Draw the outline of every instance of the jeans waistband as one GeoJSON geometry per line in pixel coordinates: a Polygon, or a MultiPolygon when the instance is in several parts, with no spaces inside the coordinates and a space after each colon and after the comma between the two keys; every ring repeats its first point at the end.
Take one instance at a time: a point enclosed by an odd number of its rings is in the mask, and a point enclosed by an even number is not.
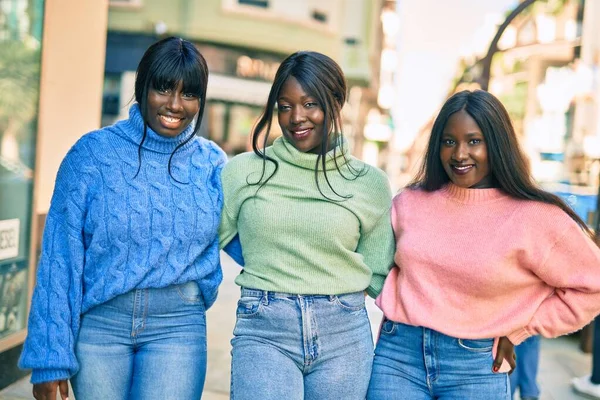
{"type": "Polygon", "coordinates": [[[363,296],[363,292],[357,292],[340,294],[334,295],[312,294],[298,294],[282,292],[263,290],[241,287],[241,297],[256,297],[279,298],[296,298],[303,297],[320,298],[333,299],[340,296],[357,295],[363,296]]]}

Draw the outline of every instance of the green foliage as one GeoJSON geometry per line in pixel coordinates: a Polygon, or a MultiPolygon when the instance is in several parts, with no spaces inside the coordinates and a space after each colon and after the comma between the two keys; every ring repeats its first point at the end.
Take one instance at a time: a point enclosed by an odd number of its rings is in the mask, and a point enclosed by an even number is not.
{"type": "Polygon", "coordinates": [[[527,98],[527,94],[528,86],[527,82],[518,82],[514,87],[512,91],[498,96],[501,101],[504,105],[510,115],[511,119],[516,120],[521,120],[524,118],[527,98]]]}
{"type": "Polygon", "coordinates": [[[0,131],[5,129],[9,122],[18,121],[21,125],[29,122],[36,116],[39,91],[40,57],[40,50],[27,47],[25,43],[18,41],[5,41],[0,44],[0,94],[0,131]]]}

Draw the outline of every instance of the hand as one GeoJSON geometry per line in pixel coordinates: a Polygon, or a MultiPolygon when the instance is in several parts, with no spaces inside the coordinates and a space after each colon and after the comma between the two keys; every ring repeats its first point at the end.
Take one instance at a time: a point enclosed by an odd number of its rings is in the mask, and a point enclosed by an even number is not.
{"type": "Polygon", "coordinates": [[[33,395],[36,400],[56,400],[57,390],[58,388],[62,400],[68,400],[68,380],[60,380],[58,381],[46,382],[33,385],[33,395]]]}
{"type": "Polygon", "coordinates": [[[508,372],[509,376],[513,372],[516,367],[516,355],[514,351],[514,346],[507,337],[500,337],[498,343],[497,350],[492,369],[494,373],[508,372]],[[510,367],[510,370],[506,370],[506,364],[503,369],[502,365],[506,361],[510,367]]]}

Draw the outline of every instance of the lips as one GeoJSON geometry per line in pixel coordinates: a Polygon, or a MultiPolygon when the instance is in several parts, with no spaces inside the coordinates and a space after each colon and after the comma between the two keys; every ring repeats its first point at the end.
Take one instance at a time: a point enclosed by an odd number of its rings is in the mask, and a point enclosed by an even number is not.
{"type": "Polygon", "coordinates": [[[308,137],[313,130],[313,128],[304,128],[300,129],[297,128],[289,131],[292,135],[294,139],[296,139],[300,140],[305,138],[308,137]]]}
{"type": "Polygon", "coordinates": [[[184,118],[174,117],[175,116],[165,115],[159,114],[159,120],[162,126],[168,129],[178,129],[181,125],[184,118]]]}
{"type": "Polygon", "coordinates": [[[453,172],[457,175],[464,175],[471,171],[474,167],[474,165],[470,164],[472,165],[451,165],[451,168],[453,172]]]}

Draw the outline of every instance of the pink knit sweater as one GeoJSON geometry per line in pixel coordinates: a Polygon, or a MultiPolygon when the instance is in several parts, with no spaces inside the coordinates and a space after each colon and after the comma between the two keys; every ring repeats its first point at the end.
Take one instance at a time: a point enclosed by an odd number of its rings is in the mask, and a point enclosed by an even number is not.
{"type": "Polygon", "coordinates": [[[406,189],[393,199],[392,218],[396,239],[395,263],[376,302],[389,320],[417,326],[424,326],[454,337],[473,339],[507,336],[515,345],[532,335],[538,334],[548,337],[556,337],[582,328],[600,312],[600,251],[571,218],[558,207],[539,202],[517,200],[496,189],[466,189],[450,184],[435,192],[406,189]]]}

